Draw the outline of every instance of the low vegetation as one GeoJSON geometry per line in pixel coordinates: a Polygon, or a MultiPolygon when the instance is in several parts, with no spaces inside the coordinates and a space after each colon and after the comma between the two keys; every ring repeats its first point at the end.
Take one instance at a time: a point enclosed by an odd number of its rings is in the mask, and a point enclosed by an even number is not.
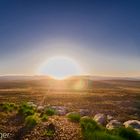
{"type": "Polygon", "coordinates": [[[32,115],[36,114],[35,113],[35,111],[34,107],[31,106],[26,103],[22,103],[19,107],[18,113],[21,115],[25,116],[26,117],[32,115]]]}
{"type": "Polygon", "coordinates": [[[0,104],[0,110],[7,112],[11,112],[17,110],[17,106],[13,103],[2,103],[4,104],[0,104]]]}
{"type": "Polygon", "coordinates": [[[73,122],[79,122],[81,117],[79,113],[73,112],[71,114],[70,112],[67,116],[68,119],[73,122]]]}
{"type": "Polygon", "coordinates": [[[84,140],[127,140],[125,139],[124,139],[116,135],[111,135],[103,131],[97,131],[93,132],[92,133],[90,132],[91,133],[88,132],[84,138],[84,140]]]}
{"type": "Polygon", "coordinates": [[[82,131],[93,131],[97,130],[100,131],[105,129],[98,124],[91,118],[81,118],[80,123],[80,125],[82,129],[82,131]]]}
{"type": "Polygon", "coordinates": [[[54,136],[54,131],[52,130],[46,130],[45,129],[44,134],[43,136],[52,137],[54,136]]]}
{"type": "Polygon", "coordinates": [[[48,115],[49,116],[55,115],[56,114],[56,110],[51,108],[46,108],[44,114],[48,115]]]}
{"type": "Polygon", "coordinates": [[[26,127],[31,128],[32,128],[39,123],[39,119],[40,120],[37,115],[30,115],[32,116],[27,116],[25,119],[25,123],[26,127]]]}
{"type": "Polygon", "coordinates": [[[41,120],[44,121],[48,121],[48,116],[45,114],[44,114],[41,116],[41,120]]]}
{"type": "Polygon", "coordinates": [[[80,122],[81,129],[82,131],[82,135],[84,140],[140,140],[140,136],[136,131],[131,128],[123,128],[125,127],[114,129],[115,130],[110,130],[110,131],[96,123],[93,119],[87,118],[83,119],[81,119],[80,122]]]}
{"type": "Polygon", "coordinates": [[[54,124],[52,123],[50,123],[47,127],[44,132],[44,135],[42,136],[45,136],[53,138],[55,134],[55,129],[56,129],[54,124]]]}
{"type": "Polygon", "coordinates": [[[131,128],[126,128],[122,127],[118,129],[116,129],[114,130],[115,134],[120,136],[128,140],[140,140],[140,136],[136,131],[131,128]]]}

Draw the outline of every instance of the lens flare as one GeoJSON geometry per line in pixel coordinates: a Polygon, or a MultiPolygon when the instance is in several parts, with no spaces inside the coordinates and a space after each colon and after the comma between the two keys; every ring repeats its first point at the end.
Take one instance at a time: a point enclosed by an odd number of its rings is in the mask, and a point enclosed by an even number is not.
{"type": "Polygon", "coordinates": [[[41,70],[39,70],[41,74],[48,75],[56,79],[63,79],[69,77],[69,76],[78,75],[82,73],[82,70],[78,63],[76,63],[76,61],[70,58],[59,56],[57,57],[53,57],[49,59],[44,63],[43,64],[40,69],[41,70]]]}

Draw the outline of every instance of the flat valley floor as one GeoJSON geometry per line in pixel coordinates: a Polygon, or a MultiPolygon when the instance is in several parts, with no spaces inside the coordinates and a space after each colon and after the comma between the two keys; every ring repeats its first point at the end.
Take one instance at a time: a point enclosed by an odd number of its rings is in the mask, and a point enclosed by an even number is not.
{"type": "Polygon", "coordinates": [[[58,89],[48,88],[44,80],[40,81],[41,80],[35,80],[27,81],[22,80],[20,81],[0,81],[0,103],[6,102],[10,102],[14,103],[19,104],[22,102],[27,101],[25,102],[31,101],[39,105],[61,106],[65,106],[70,111],[78,111],[83,109],[87,111],[87,115],[92,116],[96,114],[97,113],[103,113],[115,116],[118,119],[124,121],[130,119],[139,119],[140,117],[140,81],[118,80],[107,80],[93,81],[92,88],[88,89],[80,90],[72,90],[58,89]]]}

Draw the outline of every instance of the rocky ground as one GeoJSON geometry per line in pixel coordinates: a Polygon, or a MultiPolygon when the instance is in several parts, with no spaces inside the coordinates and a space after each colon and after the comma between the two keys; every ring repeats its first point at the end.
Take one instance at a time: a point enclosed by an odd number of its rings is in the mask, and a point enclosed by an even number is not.
{"type": "MultiPolygon", "coordinates": [[[[82,140],[82,138],[80,124],[75,122],[70,121],[67,117],[67,114],[74,113],[78,113],[83,118],[89,116],[85,116],[88,111],[82,109],[78,111],[80,112],[70,112],[68,113],[66,108],[61,106],[53,106],[51,107],[58,111],[57,115],[49,116],[48,120],[44,121],[41,121],[35,126],[33,128],[27,129],[25,125],[24,119],[22,116],[18,115],[16,111],[12,112],[0,112],[0,129],[1,133],[8,133],[10,134],[7,140],[82,140]],[[48,134],[48,130],[49,130],[54,133],[52,133],[48,134]]],[[[129,120],[125,122],[121,122],[121,121],[115,119],[114,116],[102,114],[103,113],[99,113],[92,117],[90,117],[94,120],[99,124],[104,126],[109,130],[123,126],[127,127],[131,127],[139,133],[140,133],[140,121],[136,120],[129,120]]],[[[37,108],[39,113],[40,115],[43,110],[43,106],[38,106],[38,107],[32,102],[27,103],[37,108]]]]}
{"type": "Polygon", "coordinates": [[[10,133],[10,138],[8,138],[6,139],[13,140],[79,140],[81,139],[80,130],[80,126],[76,123],[71,122],[65,117],[61,116],[54,116],[50,117],[48,121],[44,122],[41,122],[38,124],[32,129],[26,132],[25,126],[24,123],[21,123],[17,120],[11,120],[11,116],[12,117],[14,116],[11,114],[9,114],[9,118],[7,118],[7,115],[3,114],[3,117],[1,114],[0,118],[4,117],[0,124],[0,128],[1,132],[6,133],[10,133]],[[45,129],[46,131],[49,127],[54,130],[54,132],[53,136],[49,136],[45,135],[45,129]]]}

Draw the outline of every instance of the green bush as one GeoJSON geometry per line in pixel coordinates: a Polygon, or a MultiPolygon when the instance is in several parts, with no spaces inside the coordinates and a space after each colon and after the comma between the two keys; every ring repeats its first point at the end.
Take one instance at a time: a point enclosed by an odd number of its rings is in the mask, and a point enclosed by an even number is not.
{"type": "Polygon", "coordinates": [[[27,116],[34,115],[35,114],[35,110],[34,107],[31,106],[26,103],[22,103],[19,107],[18,113],[25,116],[26,117],[27,116]]]}
{"type": "Polygon", "coordinates": [[[96,123],[93,119],[89,118],[83,118],[80,120],[80,124],[82,131],[82,135],[84,140],[124,140],[124,139],[117,135],[113,135],[113,134],[108,132],[106,129],[106,128],[103,127],[96,123]]]}
{"type": "Polygon", "coordinates": [[[127,139],[128,140],[140,140],[140,136],[136,131],[131,128],[122,128],[124,127],[118,129],[118,135],[122,137],[127,139]]]}
{"type": "Polygon", "coordinates": [[[4,111],[9,112],[13,111],[17,109],[17,106],[13,103],[4,103],[0,105],[1,110],[4,111]]]}
{"type": "Polygon", "coordinates": [[[31,128],[33,128],[37,123],[38,125],[39,119],[36,115],[30,115],[32,116],[27,116],[25,119],[25,123],[26,127],[31,128]]]}
{"type": "Polygon", "coordinates": [[[111,135],[103,131],[92,131],[94,132],[90,131],[86,131],[83,138],[85,139],[83,140],[126,140],[118,136],[112,135],[111,135]]]}
{"type": "Polygon", "coordinates": [[[82,135],[84,140],[140,140],[140,136],[136,131],[131,128],[123,128],[125,127],[117,128],[112,130],[108,130],[105,128],[96,123],[93,119],[88,118],[84,118],[80,120],[80,124],[82,131],[82,135]]]}
{"type": "Polygon", "coordinates": [[[55,115],[56,114],[56,110],[55,110],[51,108],[46,108],[44,114],[48,115],[49,116],[55,115]]]}
{"type": "Polygon", "coordinates": [[[76,113],[72,112],[74,113],[69,113],[67,116],[70,121],[75,122],[79,122],[81,117],[79,113],[76,113]]]}
{"type": "Polygon", "coordinates": [[[97,121],[96,123],[93,119],[89,118],[84,118],[80,120],[80,124],[83,132],[88,131],[93,131],[91,132],[99,130],[98,131],[105,129],[102,127],[98,124],[97,125],[97,121]]]}

